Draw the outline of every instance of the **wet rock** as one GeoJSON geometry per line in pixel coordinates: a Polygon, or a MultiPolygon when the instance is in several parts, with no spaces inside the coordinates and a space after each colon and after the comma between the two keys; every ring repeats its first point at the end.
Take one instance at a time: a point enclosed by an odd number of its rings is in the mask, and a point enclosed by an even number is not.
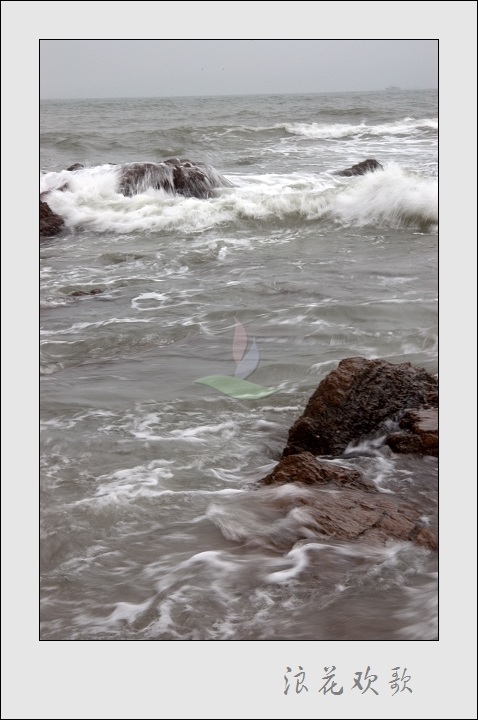
{"type": "Polygon", "coordinates": [[[417,410],[406,410],[398,425],[405,431],[390,434],[385,440],[388,445],[395,453],[413,453],[423,455],[428,455],[438,457],[438,408],[434,408],[417,410]]]}
{"type": "Polygon", "coordinates": [[[54,213],[46,202],[40,200],[40,236],[47,237],[53,236],[59,233],[64,226],[64,222],[62,218],[54,213]]]}
{"type": "Polygon", "coordinates": [[[149,188],[156,189],[162,189],[170,193],[174,193],[174,187],[172,173],[168,167],[167,171],[164,164],[152,163],[131,163],[122,167],[119,188],[119,192],[126,196],[131,197],[137,194],[144,192],[149,188]]]}
{"type": "Polygon", "coordinates": [[[297,483],[298,492],[282,495],[277,501],[285,511],[300,511],[303,527],[325,538],[347,541],[364,540],[370,543],[384,543],[391,539],[410,541],[437,550],[437,534],[423,519],[423,510],[393,494],[385,494],[353,468],[317,457],[319,455],[340,456],[349,444],[372,434],[386,434],[385,427],[391,420],[399,424],[400,432],[389,435],[387,442],[393,448],[401,446],[401,452],[417,452],[434,455],[438,442],[437,414],[438,396],[438,380],[422,368],[415,368],[409,363],[393,364],[383,360],[372,360],[357,357],[344,360],[321,383],[310,399],[303,414],[290,429],[287,445],[278,464],[271,473],[261,480],[261,486],[297,483]]]}
{"type": "Polygon", "coordinates": [[[118,191],[127,196],[132,196],[145,191],[150,188],[155,189],[161,189],[169,193],[177,194],[187,197],[194,197],[204,199],[212,197],[218,188],[231,186],[231,183],[212,167],[201,163],[194,163],[185,159],[172,158],[160,163],[131,163],[122,166],[118,191]]]}
{"type": "Polygon", "coordinates": [[[283,457],[273,471],[260,482],[265,485],[281,484],[294,482],[298,482],[308,485],[317,485],[332,484],[340,488],[346,487],[372,491],[376,490],[374,483],[365,479],[360,472],[351,468],[315,458],[310,452],[304,452],[299,454],[283,457]]]}
{"type": "Polygon", "coordinates": [[[69,294],[74,297],[85,296],[89,296],[99,294],[103,292],[103,290],[102,289],[94,288],[94,289],[87,291],[80,290],[74,291],[69,294]]]}
{"type": "Polygon", "coordinates": [[[422,368],[415,368],[409,363],[393,364],[383,360],[372,360],[356,357],[342,360],[337,368],[324,379],[309,400],[303,414],[290,429],[286,448],[283,453],[283,457],[308,451],[315,455],[340,456],[350,443],[356,442],[368,435],[380,433],[387,434],[384,428],[385,421],[400,420],[406,409],[420,409],[438,407],[438,380],[422,368]]]}
{"type": "Polygon", "coordinates": [[[79,163],[75,163],[67,168],[67,171],[74,171],[85,168],[83,167],[85,166],[79,163]]]}
{"type": "Polygon", "coordinates": [[[368,159],[341,171],[338,171],[334,174],[341,176],[345,176],[347,177],[352,176],[363,175],[369,172],[373,172],[377,170],[382,169],[383,171],[383,166],[374,159],[368,159]]]}
{"type": "Polygon", "coordinates": [[[299,497],[284,497],[280,499],[281,506],[286,512],[295,510],[300,506],[304,528],[309,529],[319,536],[328,540],[333,539],[343,541],[365,541],[370,544],[383,544],[392,539],[410,541],[433,550],[437,549],[437,534],[423,523],[419,509],[411,504],[406,503],[394,496],[344,488],[339,491],[331,492],[326,489],[319,488],[313,493],[309,493],[299,497]]]}

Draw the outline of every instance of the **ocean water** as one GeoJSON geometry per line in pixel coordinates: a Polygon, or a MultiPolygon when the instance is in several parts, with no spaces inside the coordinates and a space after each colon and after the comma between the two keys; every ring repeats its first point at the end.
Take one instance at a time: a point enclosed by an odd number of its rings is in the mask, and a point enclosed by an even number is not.
{"type": "MultiPolygon", "coordinates": [[[[294,486],[258,489],[258,481],[276,465],[291,426],[322,379],[345,357],[360,356],[412,363],[437,373],[438,129],[436,90],[352,93],[41,102],[40,187],[52,209],[66,219],[65,231],[40,243],[41,405],[41,640],[434,640],[438,635],[437,554],[403,541],[377,546],[324,539],[301,505],[286,512],[306,491],[294,486]],[[174,156],[210,164],[232,184],[205,201],[151,189],[129,198],[115,192],[116,164],[137,161],[159,162],[174,156]],[[333,173],[368,158],[378,159],[384,170],[362,176],[344,178],[333,173]],[[78,162],[86,168],[74,175],[65,169],[78,162]],[[98,295],[73,296],[98,288],[98,295]],[[68,190],[58,189],[68,177],[68,190]]],[[[437,524],[437,459],[394,455],[377,440],[348,449],[339,461],[362,470],[380,489],[418,504],[431,527],[437,524]]]]}

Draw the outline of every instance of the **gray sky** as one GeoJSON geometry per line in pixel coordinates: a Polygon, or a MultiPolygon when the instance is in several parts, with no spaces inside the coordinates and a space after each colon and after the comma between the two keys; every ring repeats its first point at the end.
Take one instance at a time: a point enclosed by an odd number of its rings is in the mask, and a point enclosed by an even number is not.
{"type": "Polygon", "coordinates": [[[40,40],[40,97],[46,99],[79,98],[140,97],[196,95],[226,95],[379,90],[392,85],[407,89],[438,88],[438,41],[433,40],[151,40],[40,40]]]}

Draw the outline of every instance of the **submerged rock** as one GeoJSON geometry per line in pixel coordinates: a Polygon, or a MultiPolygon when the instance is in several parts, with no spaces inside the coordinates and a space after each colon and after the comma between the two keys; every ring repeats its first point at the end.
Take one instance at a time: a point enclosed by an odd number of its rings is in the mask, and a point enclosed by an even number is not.
{"type": "Polygon", "coordinates": [[[79,290],[71,292],[70,295],[74,297],[95,295],[103,292],[103,290],[101,289],[95,288],[88,291],[79,290]]]}
{"type": "Polygon", "coordinates": [[[344,541],[364,541],[370,544],[383,544],[391,539],[409,541],[433,550],[437,549],[438,545],[436,532],[425,525],[421,511],[411,503],[407,503],[393,495],[367,492],[345,488],[339,491],[331,492],[325,488],[319,488],[316,492],[296,497],[282,497],[279,502],[283,510],[289,512],[300,506],[302,514],[301,520],[304,528],[312,531],[320,537],[344,541]]]}

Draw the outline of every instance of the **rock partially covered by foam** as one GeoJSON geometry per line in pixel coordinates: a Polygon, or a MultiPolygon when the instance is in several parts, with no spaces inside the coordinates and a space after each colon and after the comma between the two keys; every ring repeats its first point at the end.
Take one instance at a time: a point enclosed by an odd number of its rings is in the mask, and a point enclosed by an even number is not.
{"type": "Polygon", "coordinates": [[[51,237],[58,234],[64,226],[64,222],[61,217],[54,213],[46,202],[40,200],[40,236],[47,237],[51,237]]]}
{"type": "Polygon", "coordinates": [[[385,544],[391,540],[409,541],[432,550],[437,550],[438,544],[437,535],[434,529],[427,526],[418,507],[395,496],[345,487],[338,491],[333,482],[312,489],[303,487],[294,494],[285,494],[274,501],[286,514],[300,510],[301,521],[305,538],[311,535],[328,540],[364,542],[368,544],[385,544]]]}
{"type": "Polygon", "coordinates": [[[211,166],[201,163],[194,163],[188,160],[175,158],[158,163],[129,163],[121,166],[119,186],[119,191],[126,196],[132,196],[145,191],[150,188],[155,189],[161,189],[167,192],[184,196],[206,199],[214,196],[218,188],[231,186],[230,182],[211,166]]]}
{"type": "Polygon", "coordinates": [[[352,176],[363,175],[370,172],[374,172],[377,170],[383,170],[383,166],[375,159],[367,159],[350,167],[335,173],[336,175],[350,177],[348,176],[352,176]]]}
{"type": "MultiPolygon", "coordinates": [[[[115,191],[129,197],[143,193],[150,189],[163,190],[168,193],[190,198],[208,199],[214,197],[220,188],[231,187],[231,183],[212,166],[202,163],[194,163],[185,159],[172,158],[161,162],[138,162],[107,166],[115,169],[115,191]]],[[[81,163],[74,163],[65,170],[55,174],[49,185],[44,182],[40,186],[40,236],[55,236],[64,225],[63,219],[54,213],[45,201],[53,192],[71,190],[73,176],[87,170],[81,163]]]]}

